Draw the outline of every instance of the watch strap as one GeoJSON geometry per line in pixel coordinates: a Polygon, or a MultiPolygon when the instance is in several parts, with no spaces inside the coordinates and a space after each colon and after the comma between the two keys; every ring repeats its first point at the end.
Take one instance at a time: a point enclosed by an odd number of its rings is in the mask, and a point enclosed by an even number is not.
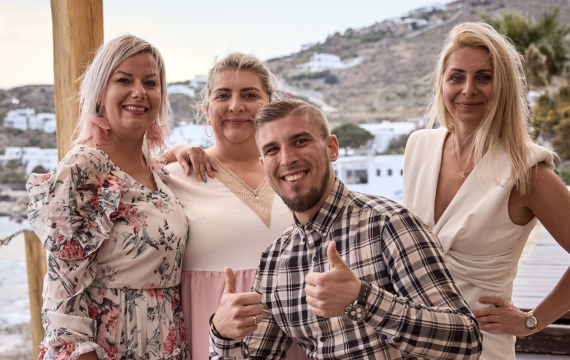
{"type": "Polygon", "coordinates": [[[366,305],[368,296],[369,296],[372,287],[370,283],[361,280],[361,287],[357,299],[354,304],[365,305],[366,305]]]}
{"type": "Polygon", "coordinates": [[[525,320],[524,324],[527,329],[533,333],[535,333],[543,330],[538,328],[538,322],[536,318],[533,313],[534,311],[534,309],[526,313],[525,320]],[[536,324],[532,327],[530,327],[527,325],[527,321],[529,318],[533,318],[535,323],[536,324]]]}

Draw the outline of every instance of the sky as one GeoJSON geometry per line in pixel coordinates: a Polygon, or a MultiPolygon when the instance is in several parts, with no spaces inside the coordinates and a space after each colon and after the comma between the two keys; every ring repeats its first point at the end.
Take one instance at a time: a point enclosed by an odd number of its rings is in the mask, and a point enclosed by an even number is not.
{"type": "MultiPolygon", "coordinates": [[[[141,37],[155,45],[161,52],[165,60],[169,82],[189,80],[197,74],[205,74],[217,57],[222,57],[229,52],[238,51],[253,54],[264,60],[297,52],[303,44],[321,42],[336,32],[344,33],[347,28],[358,28],[368,26],[388,18],[401,16],[411,10],[435,3],[434,0],[351,0],[326,0],[291,0],[285,1],[263,0],[203,0],[199,1],[191,0],[103,0],[104,34],[105,41],[124,34],[131,34],[141,37]]],[[[31,84],[53,84],[53,50],[51,8],[49,0],[0,0],[0,89],[31,84]]]]}

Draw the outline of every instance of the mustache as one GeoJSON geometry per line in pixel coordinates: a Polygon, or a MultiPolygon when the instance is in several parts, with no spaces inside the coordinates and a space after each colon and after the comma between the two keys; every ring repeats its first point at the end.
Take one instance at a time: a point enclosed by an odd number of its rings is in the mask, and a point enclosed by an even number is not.
{"type": "Polygon", "coordinates": [[[293,165],[295,166],[290,166],[283,168],[282,169],[281,174],[291,172],[302,170],[308,170],[305,166],[299,165],[293,165]]]}

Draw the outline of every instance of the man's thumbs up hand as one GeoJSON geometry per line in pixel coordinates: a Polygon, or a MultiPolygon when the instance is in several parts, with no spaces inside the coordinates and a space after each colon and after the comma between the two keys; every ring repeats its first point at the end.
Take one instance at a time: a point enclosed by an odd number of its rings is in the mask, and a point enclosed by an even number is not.
{"type": "Polygon", "coordinates": [[[307,302],[310,306],[311,311],[316,315],[329,318],[336,317],[343,315],[347,306],[356,300],[360,291],[361,281],[354,274],[346,262],[341,258],[336,249],[336,243],[332,240],[327,249],[327,253],[331,266],[331,270],[324,273],[310,273],[306,275],[305,280],[306,284],[305,289],[307,302]]]}
{"type": "Polygon", "coordinates": [[[224,270],[226,277],[225,287],[223,293],[224,294],[232,293],[236,293],[236,285],[235,287],[236,279],[235,274],[231,268],[227,267],[224,270]]]}
{"type": "Polygon", "coordinates": [[[263,318],[262,316],[263,306],[260,304],[262,299],[260,295],[254,292],[246,293],[236,293],[236,278],[235,274],[231,268],[225,267],[226,282],[219,306],[212,321],[216,329],[221,336],[232,339],[241,339],[254,332],[263,318]]]}

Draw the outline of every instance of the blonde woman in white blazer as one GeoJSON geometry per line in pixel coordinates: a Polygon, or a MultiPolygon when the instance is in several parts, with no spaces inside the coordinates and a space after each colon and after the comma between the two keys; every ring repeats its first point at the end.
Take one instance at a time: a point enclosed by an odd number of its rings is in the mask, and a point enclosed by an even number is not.
{"type": "Polygon", "coordinates": [[[428,224],[441,241],[451,274],[484,330],[482,359],[515,360],[515,336],[526,336],[546,327],[570,309],[570,271],[566,271],[559,284],[532,312],[525,313],[512,305],[511,295],[518,262],[527,239],[538,218],[566,251],[570,250],[570,193],[553,171],[553,153],[534,144],[528,133],[529,108],[526,99],[526,84],[521,58],[512,44],[486,23],[463,23],[454,27],[445,43],[436,66],[436,86],[429,115],[429,129],[413,132],[406,149],[404,171],[404,205],[428,224]],[[441,126],[435,129],[436,120],[441,126]]]}

